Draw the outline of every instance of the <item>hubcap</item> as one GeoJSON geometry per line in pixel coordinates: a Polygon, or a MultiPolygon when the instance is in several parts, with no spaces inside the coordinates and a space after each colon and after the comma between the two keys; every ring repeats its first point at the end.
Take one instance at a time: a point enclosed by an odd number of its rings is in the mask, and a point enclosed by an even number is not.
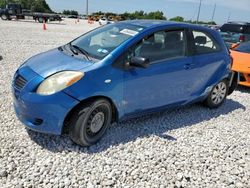
{"type": "Polygon", "coordinates": [[[226,84],[223,82],[220,83],[213,89],[212,96],[211,98],[214,104],[218,104],[222,102],[226,96],[226,84]]]}
{"type": "Polygon", "coordinates": [[[90,124],[90,129],[92,133],[96,133],[101,130],[102,127],[105,121],[105,116],[103,112],[98,112],[93,118],[90,124]]]}

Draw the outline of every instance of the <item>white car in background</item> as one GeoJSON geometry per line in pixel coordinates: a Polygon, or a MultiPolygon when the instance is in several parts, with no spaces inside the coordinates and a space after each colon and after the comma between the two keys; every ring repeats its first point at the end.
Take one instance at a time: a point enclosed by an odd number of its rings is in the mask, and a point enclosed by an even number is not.
{"type": "Polygon", "coordinates": [[[100,17],[99,24],[101,25],[105,25],[109,23],[108,19],[104,17],[102,17],[101,19],[100,17]]]}
{"type": "Polygon", "coordinates": [[[110,20],[109,21],[106,17],[102,17],[99,21],[99,22],[100,25],[104,25],[112,23],[114,23],[114,21],[110,20]]]}

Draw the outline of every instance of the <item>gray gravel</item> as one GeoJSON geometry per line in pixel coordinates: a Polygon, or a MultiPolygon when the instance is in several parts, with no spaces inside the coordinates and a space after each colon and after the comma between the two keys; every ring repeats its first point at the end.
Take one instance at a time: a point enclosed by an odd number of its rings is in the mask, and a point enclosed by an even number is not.
{"type": "Polygon", "coordinates": [[[204,187],[218,188],[227,187],[246,188],[250,186],[250,89],[241,87],[231,96],[221,108],[214,110],[210,110],[198,104],[167,111],[112,125],[103,139],[97,144],[87,149],[74,144],[66,135],[60,136],[50,136],[28,131],[24,127],[17,119],[13,111],[11,92],[11,82],[14,72],[23,61],[34,54],[56,47],[69,41],[97,25],[88,25],[84,23],[75,24],[73,20],[68,20],[62,24],[48,24],[48,30],[43,32],[41,24],[28,22],[8,22],[0,21],[0,56],[4,57],[0,62],[0,126],[1,130],[0,139],[0,187],[90,187],[204,187]]]}

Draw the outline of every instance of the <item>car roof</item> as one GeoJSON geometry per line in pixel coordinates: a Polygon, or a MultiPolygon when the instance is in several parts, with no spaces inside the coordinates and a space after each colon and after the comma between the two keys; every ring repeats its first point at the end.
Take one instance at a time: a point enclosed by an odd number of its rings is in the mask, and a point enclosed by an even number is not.
{"type": "Polygon", "coordinates": [[[232,21],[225,24],[232,24],[245,25],[250,25],[250,23],[248,22],[242,22],[232,21]]]}
{"type": "Polygon", "coordinates": [[[187,27],[201,29],[205,30],[203,29],[206,28],[198,25],[197,25],[185,23],[177,22],[168,21],[164,20],[125,20],[127,21],[122,21],[122,23],[136,25],[141,26],[147,28],[152,28],[162,26],[172,26],[175,27],[173,26],[185,27],[183,26],[187,27]]]}

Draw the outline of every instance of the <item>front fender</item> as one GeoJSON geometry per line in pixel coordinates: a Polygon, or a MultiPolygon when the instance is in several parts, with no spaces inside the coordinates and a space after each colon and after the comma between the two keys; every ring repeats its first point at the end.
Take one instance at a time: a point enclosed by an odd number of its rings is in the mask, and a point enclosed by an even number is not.
{"type": "Polygon", "coordinates": [[[94,98],[98,96],[101,96],[110,99],[113,103],[117,109],[119,115],[119,119],[123,114],[123,74],[122,70],[117,69],[113,68],[110,66],[104,66],[102,67],[96,68],[91,70],[85,71],[85,76],[75,84],[74,84],[68,88],[65,89],[64,92],[71,96],[79,101],[83,101],[88,99],[90,98],[94,98]]]}

